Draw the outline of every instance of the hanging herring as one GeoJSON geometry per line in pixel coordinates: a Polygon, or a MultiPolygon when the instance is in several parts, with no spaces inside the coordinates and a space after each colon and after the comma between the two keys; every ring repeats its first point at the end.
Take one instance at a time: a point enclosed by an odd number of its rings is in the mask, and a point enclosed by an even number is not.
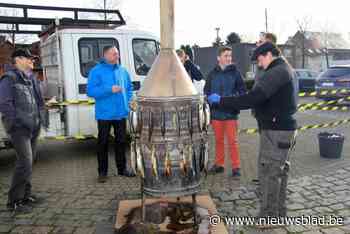
{"type": "Polygon", "coordinates": [[[161,114],[161,132],[163,139],[165,138],[166,128],[166,120],[165,111],[162,107],[161,114]]]}
{"type": "Polygon", "coordinates": [[[165,164],[164,166],[165,168],[165,175],[168,177],[172,176],[171,175],[171,166],[170,155],[168,150],[166,146],[165,155],[165,162],[164,160],[165,164]]]}
{"type": "Polygon", "coordinates": [[[131,168],[134,173],[136,174],[137,173],[136,154],[137,156],[136,149],[136,140],[135,140],[131,142],[130,157],[131,168]]]}
{"type": "Polygon", "coordinates": [[[182,146],[181,152],[182,156],[182,160],[180,162],[180,167],[182,172],[184,176],[186,176],[188,172],[187,165],[186,154],[184,149],[182,146]]]}
{"type": "Polygon", "coordinates": [[[148,118],[149,122],[148,127],[149,128],[148,131],[148,141],[151,142],[152,138],[154,122],[153,124],[153,115],[152,110],[149,110],[149,114],[148,118]]]}
{"type": "Polygon", "coordinates": [[[203,128],[204,128],[205,131],[207,131],[210,124],[210,111],[208,103],[205,103],[203,107],[204,109],[204,118],[205,116],[204,120],[205,119],[203,128]]]}
{"type": "Polygon", "coordinates": [[[202,132],[204,128],[204,119],[205,121],[204,114],[203,106],[204,105],[200,104],[198,106],[198,123],[199,131],[202,132]]]}
{"type": "Polygon", "coordinates": [[[152,145],[151,155],[152,165],[152,170],[155,177],[156,175],[157,180],[158,178],[158,168],[156,156],[155,153],[156,155],[155,145],[152,145]]]}
{"type": "Polygon", "coordinates": [[[146,177],[145,176],[144,169],[143,158],[141,154],[141,150],[139,145],[137,143],[136,148],[137,164],[137,169],[142,178],[146,177]]]}

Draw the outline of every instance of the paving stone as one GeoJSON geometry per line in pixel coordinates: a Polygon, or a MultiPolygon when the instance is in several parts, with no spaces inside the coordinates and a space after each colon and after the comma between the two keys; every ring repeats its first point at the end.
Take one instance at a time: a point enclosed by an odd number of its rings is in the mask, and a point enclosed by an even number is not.
{"type": "Polygon", "coordinates": [[[324,234],[345,234],[345,232],[339,228],[324,228],[326,229],[321,229],[321,232],[324,234]]]}
{"type": "Polygon", "coordinates": [[[319,230],[312,230],[310,231],[302,232],[302,234],[321,234],[323,233],[319,230]]]}
{"type": "Polygon", "coordinates": [[[303,203],[306,209],[307,208],[312,208],[320,206],[320,203],[316,201],[313,201],[309,202],[303,203]]]}
{"type": "Polygon", "coordinates": [[[257,198],[256,197],[256,196],[255,192],[247,192],[249,193],[244,193],[239,195],[241,199],[245,200],[249,200],[257,198]]]}
{"type": "Polygon", "coordinates": [[[347,226],[344,226],[338,227],[347,234],[349,234],[350,232],[350,225],[345,225],[347,226]]]}
{"type": "Polygon", "coordinates": [[[338,211],[337,215],[344,217],[350,217],[350,209],[346,209],[338,211]]]}
{"type": "Polygon", "coordinates": [[[344,184],[346,185],[341,185],[333,187],[332,186],[332,190],[337,191],[344,191],[349,190],[349,185],[348,185],[344,184]]]}
{"type": "Polygon", "coordinates": [[[298,203],[294,203],[289,205],[286,207],[290,210],[300,210],[305,208],[306,207],[302,204],[298,203]]]}
{"type": "Polygon", "coordinates": [[[286,231],[287,229],[288,233],[300,233],[306,231],[307,231],[307,229],[301,225],[289,225],[291,226],[286,226],[286,231]]]}
{"type": "Polygon", "coordinates": [[[95,232],[95,228],[77,228],[74,233],[75,234],[94,234],[95,232]]]}
{"type": "Polygon", "coordinates": [[[341,210],[346,208],[347,207],[343,204],[339,203],[340,204],[337,204],[329,206],[329,208],[335,211],[341,210]]]}
{"type": "Polygon", "coordinates": [[[32,231],[33,234],[46,234],[50,233],[51,230],[53,230],[53,227],[46,226],[42,226],[40,227],[34,227],[34,229],[32,231]]]}
{"type": "Polygon", "coordinates": [[[32,232],[33,228],[32,226],[19,226],[15,227],[13,230],[12,228],[11,234],[27,234],[32,232]]]}
{"type": "Polygon", "coordinates": [[[333,211],[333,210],[327,207],[316,207],[312,209],[318,212],[318,213],[322,215],[332,213],[333,211]]]}
{"type": "Polygon", "coordinates": [[[14,227],[13,225],[0,225],[0,233],[7,233],[11,231],[11,229],[15,228],[14,227]]]}

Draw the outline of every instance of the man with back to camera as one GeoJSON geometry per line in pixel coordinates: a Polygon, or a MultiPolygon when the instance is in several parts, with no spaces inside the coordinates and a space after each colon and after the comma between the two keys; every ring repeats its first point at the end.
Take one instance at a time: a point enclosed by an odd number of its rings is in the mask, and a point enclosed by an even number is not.
{"type": "Polygon", "coordinates": [[[176,52],[182,64],[184,65],[185,69],[193,82],[194,80],[199,81],[203,80],[203,75],[198,67],[194,64],[186,53],[183,49],[178,49],[176,52]]]}
{"type": "Polygon", "coordinates": [[[258,61],[258,65],[264,68],[265,72],[255,87],[249,93],[236,97],[222,97],[217,94],[211,94],[208,98],[209,103],[228,110],[239,110],[255,108],[260,136],[260,146],[259,150],[260,156],[261,171],[259,175],[260,185],[262,196],[260,202],[260,206],[259,217],[285,217],[287,212],[286,205],[286,195],[288,175],[290,165],[289,158],[289,153],[295,142],[297,123],[293,115],[297,112],[297,107],[294,93],[293,72],[290,66],[280,56],[280,52],[274,44],[267,42],[257,48],[254,53],[253,59],[258,61]]]}
{"type": "Polygon", "coordinates": [[[129,104],[132,98],[133,92],[133,88],[129,73],[119,63],[119,50],[114,46],[106,46],[103,50],[103,59],[90,71],[89,76],[87,90],[87,96],[95,98],[95,115],[98,126],[98,147],[97,151],[98,167],[98,182],[103,183],[107,181],[108,169],[108,148],[110,131],[112,126],[114,131],[115,139],[115,161],[117,169],[116,175],[131,177],[136,176],[127,170],[126,161],[126,148],[127,144],[126,140],[126,122],[129,112],[129,104]]]}

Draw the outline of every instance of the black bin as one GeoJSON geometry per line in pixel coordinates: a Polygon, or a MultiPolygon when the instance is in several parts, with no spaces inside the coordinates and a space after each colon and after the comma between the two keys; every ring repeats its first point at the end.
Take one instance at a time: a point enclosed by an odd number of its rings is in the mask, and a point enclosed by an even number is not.
{"type": "Polygon", "coordinates": [[[340,158],[342,153],[343,145],[345,137],[343,135],[336,133],[334,133],[322,132],[318,134],[319,144],[319,149],[321,157],[328,158],[340,158]]]}

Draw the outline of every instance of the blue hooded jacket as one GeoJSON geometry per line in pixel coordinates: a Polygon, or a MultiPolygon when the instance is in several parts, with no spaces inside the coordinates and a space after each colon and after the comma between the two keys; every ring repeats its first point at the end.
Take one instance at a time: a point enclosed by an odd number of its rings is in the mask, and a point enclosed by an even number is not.
{"type": "Polygon", "coordinates": [[[116,65],[108,64],[105,60],[101,60],[99,64],[98,64],[89,72],[89,76],[87,88],[87,95],[95,99],[95,114],[96,120],[120,120],[128,117],[129,112],[129,103],[132,97],[133,93],[133,86],[131,81],[130,76],[126,69],[119,65],[115,64],[116,65]],[[122,88],[122,92],[116,93],[112,93],[112,86],[117,85],[122,88]]]}

